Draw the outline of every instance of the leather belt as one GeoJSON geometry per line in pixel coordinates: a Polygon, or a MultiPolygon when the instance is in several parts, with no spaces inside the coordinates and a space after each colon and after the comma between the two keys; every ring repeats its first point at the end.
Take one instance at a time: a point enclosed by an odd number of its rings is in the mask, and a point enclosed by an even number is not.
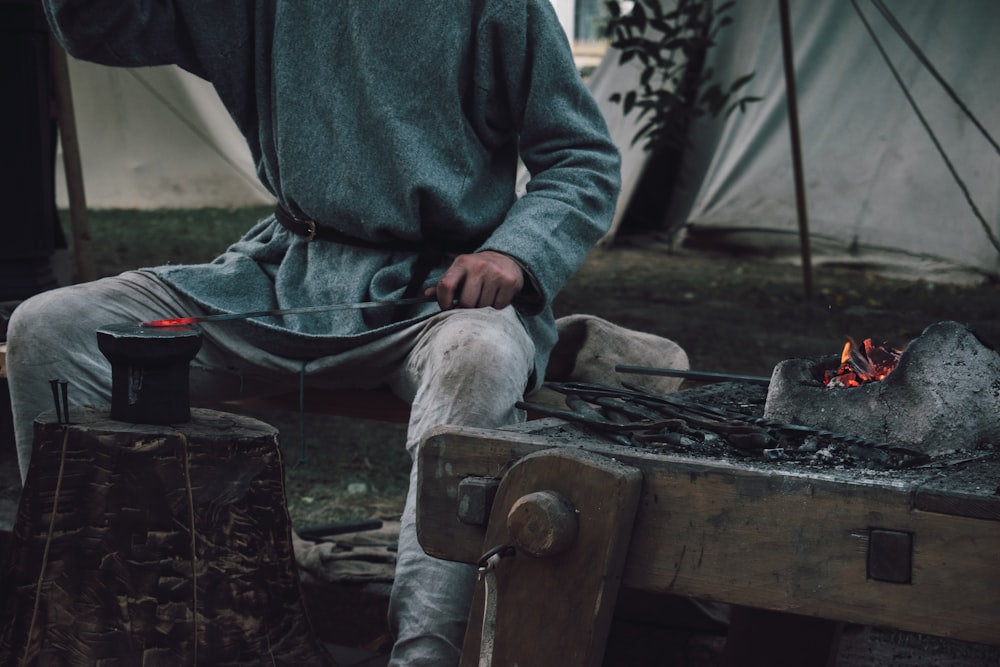
{"type": "Polygon", "coordinates": [[[399,240],[387,242],[363,239],[346,234],[330,227],[319,227],[314,220],[299,218],[294,216],[279,204],[275,209],[275,216],[278,222],[285,228],[296,235],[305,237],[307,241],[321,240],[359,247],[378,249],[386,249],[392,251],[415,251],[417,243],[399,240]]]}
{"type": "Polygon", "coordinates": [[[401,240],[385,241],[374,241],[355,237],[329,227],[318,226],[315,221],[295,217],[279,204],[275,208],[276,221],[289,231],[310,241],[323,240],[352,246],[400,252],[412,252],[417,254],[417,259],[403,298],[409,298],[416,295],[431,272],[447,255],[456,255],[472,252],[482,244],[478,241],[444,242],[437,240],[405,241],[401,240]]]}

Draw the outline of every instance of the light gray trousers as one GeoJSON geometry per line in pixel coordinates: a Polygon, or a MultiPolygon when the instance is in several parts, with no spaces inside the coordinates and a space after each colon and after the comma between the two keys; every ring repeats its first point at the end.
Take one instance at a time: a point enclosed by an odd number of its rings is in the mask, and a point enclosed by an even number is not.
{"type": "MultiPolygon", "coordinates": [[[[413,455],[423,435],[436,425],[449,424],[494,428],[522,421],[525,416],[513,406],[523,396],[533,364],[534,346],[513,309],[454,309],[345,353],[308,362],[277,357],[229,335],[224,323],[203,325],[202,347],[191,366],[191,400],[194,405],[297,388],[303,372],[307,388],[368,388],[386,384],[412,405],[406,446],[413,455]]],[[[102,405],[111,403],[111,366],[97,348],[96,330],[107,325],[197,314],[201,309],[148,272],[129,272],[120,276],[42,293],[19,305],[9,323],[7,365],[21,476],[25,477],[32,448],[34,417],[54,407],[49,379],[68,380],[71,405],[102,405]]],[[[401,523],[395,580],[390,603],[390,626],[396,638],[390,665],[457,665],[476,576],[473,566],[429,558],[418,544],[416,530],[416,459],[401,523]]]]}

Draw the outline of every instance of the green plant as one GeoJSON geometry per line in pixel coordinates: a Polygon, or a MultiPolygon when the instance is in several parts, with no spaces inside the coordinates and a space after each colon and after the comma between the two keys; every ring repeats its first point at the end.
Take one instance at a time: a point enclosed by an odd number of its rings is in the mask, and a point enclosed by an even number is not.
{"type": "Polygon", "coordinates": [[[641,68],[638,89],[611,95],[610,101],[622,104],[624,114],[637,113],[640,124],[632,143],[644,142],[647,150],[663,146],[680,150],[686,143],[686,130],[690,119],[707,113],[716,116],[725,109],[727,115],[737,108],[744,110],[747,104],[761,99],[753,96],[738,97],[738,92],[754,77],[752,73],[741,76],[727,86],[715,80],[713,68],[703,66],[706,52],[714,45],[718,32],[734,21],[727,14],[735,2],[727,1],[716,7],[714,0],[665,0],[670,7],[663,7],[664,0],[639,0],[629,3],[612,0],[607,3],[609,18],[606,30],[612,47],[620,51],[619,65],[625,65],[634,60],[641,68]]]}

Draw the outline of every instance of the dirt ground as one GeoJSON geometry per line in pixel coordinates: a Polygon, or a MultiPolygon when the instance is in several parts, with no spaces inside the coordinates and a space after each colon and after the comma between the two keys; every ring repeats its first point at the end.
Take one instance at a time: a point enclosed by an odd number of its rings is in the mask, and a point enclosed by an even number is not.
{"type": "MultiPolygon", "coordinates": [[[[655,234],[622,238],[610,248],[596,249],[556,301],[556,314],[590,313],[627,327],[671,338],[687,351],[693,370],[768,375],[777,362],[794,357],[817,357],[838,353],[848,336],[903,346],[929,325],[946,319],[970,325],[985,341],[1000,345],[1000,285],[995,280],[972,286],[935,283],[912,276],[906,280],[886,278],[871,270],[815,265],[811,297],[805,296],[801,268],[734,251],[681,249],[673,251],[655,234]]],[[[287,464],[287,500],[294,525],[299,528],[371,518],[392,519],[400,513],[410,461],[402,449],[404,426],[397,424],[277,411],[256,411],[253,415],[278,427],[287,464]]],[[[851,665],[1000,665],[1000,651],[889,632],[876,650],[872,642],[855,640],[851,665]]],[[[12,487],[9,479],[0,498],[0,509],[10,508],[12,487]]]]}

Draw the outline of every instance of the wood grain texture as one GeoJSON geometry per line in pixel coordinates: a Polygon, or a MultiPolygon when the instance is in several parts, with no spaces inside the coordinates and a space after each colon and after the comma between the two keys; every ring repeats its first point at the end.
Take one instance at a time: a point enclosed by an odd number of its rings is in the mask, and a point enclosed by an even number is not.
{"type": "MultiPolygon", "coordinates": [[[[640,471],[586,451],[560,448],[539,451],[522,458],[508,473],[498,489],[482,551],[514,542],[507,519],[518,502],[539,492],[552,492],[564,498],[578,512],[574,542],[558,554],[537,557],[518,549],[515,555],[501,560],[496,569],[497,612],[493,664],[544,667],[559,665],[597,666],[601,665],[641,485],[640,471]]],[[[478,666],[484,602],[484,588],[481,582],[474,600],[462,656],[462,667],[478,666]]]]}
{"type": "Polygon", "coordinates": [[[274,428],[250,418],[196,409],[191,422],[176,427],[129,424],[108,420],[102,412],[82,408],[73,410],[74,423],[67,427],[45,414],[36,423],[35,448],[17,518],[4,587],[0,663],[17,660],[19,664],[112,664],[175,665],[332,664],[311,632],[301,604],[284,493],[281,461],[274,428]]]}
{"type": "MultiPolygon", "coordinates": [[[[1000,645],[1000,569],[995,562],[1000,550],[1000,522],[986,519],[974,507],[992,504],[996,481],[971,494],[968,484],[957,484],[957,500],[946,513],[918,509],[915,500],[932,479],[937,493],[947,495],[947,469],[868,475],[856,470],[822,471],[786,465],[769,465],[656,454],[601,442],[564,430],[557,433],[441,428],[420,447],[419,530],[424,548],[435,556],[475,563],[483,543],[483,529],[458,523],[454,501],[458,481],[468,475],[501,477],[519,458],[539,449],[562,446],[597,452],[640,470],[645,480],[623,575],[624,586],[965,640],[1000,645]],[[912,533],[912,581],[905,584],[876,581],[868,576],[868,541],[872,529],[912,533]]],[[[998,475],[995,467],[984,476],[991,481],[998,475]]]]}

